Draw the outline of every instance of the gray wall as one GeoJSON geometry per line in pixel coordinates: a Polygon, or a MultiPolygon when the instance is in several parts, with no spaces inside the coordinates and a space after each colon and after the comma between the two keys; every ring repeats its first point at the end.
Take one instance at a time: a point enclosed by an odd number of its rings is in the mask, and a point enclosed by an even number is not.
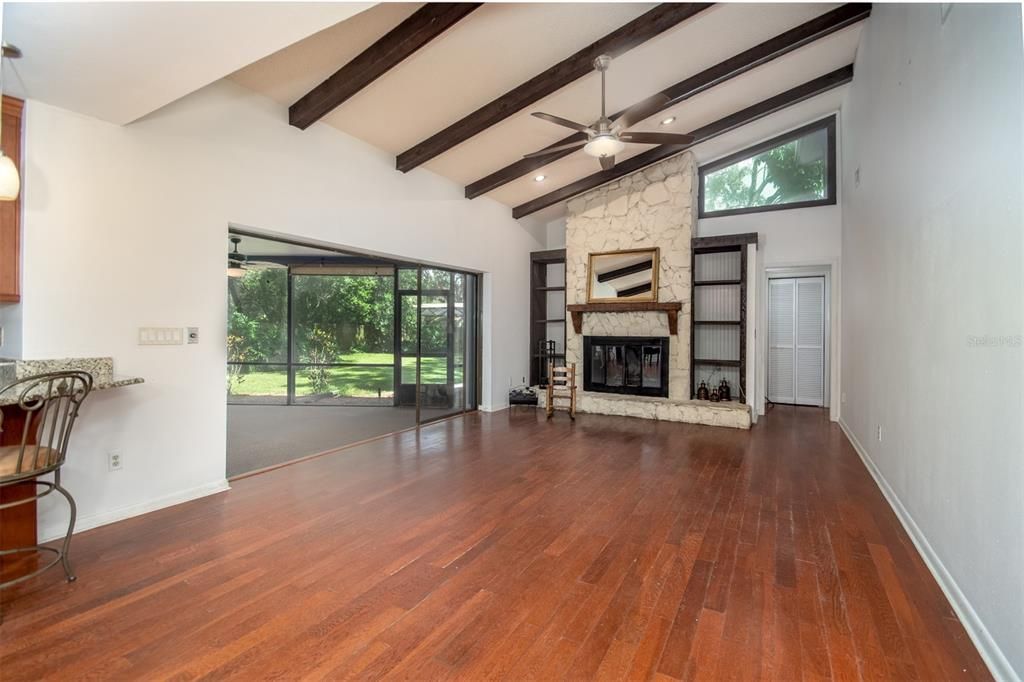
{"type": "Polygon", "coordinates": [[[843,109],[843,228],[842,423],[856,441],[947,591],[996,675],[1011,679],[1024,673],[1024,435],[1022,428],[1022,371],[1024,219],[1022,215],[1022,26],[1020,5],[876,5],[858,50],[855,77],[843,109]]]}

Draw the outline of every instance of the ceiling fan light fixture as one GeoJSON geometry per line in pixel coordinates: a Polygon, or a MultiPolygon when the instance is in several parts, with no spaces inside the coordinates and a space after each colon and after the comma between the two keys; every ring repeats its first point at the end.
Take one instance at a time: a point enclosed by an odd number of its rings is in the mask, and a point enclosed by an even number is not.
{"type": "Polygon", "coordinates": [[[611,135],[597,135],[584,146],[583,151],[587,154],[593,157],[598,158],[615,156],[625,148],[625,144],[615,136],[611,135]]]}
{"type": "Polygon", "coordinates": [[[243,277],[246,273],[243,267],[246,257],[238,252],[238,246],[241,240],[237,235],[229,235],[229,240],[233,245],[233,251],[229,252],[227,262],[227,276],[231,278],[238,278],[243,277]]]}

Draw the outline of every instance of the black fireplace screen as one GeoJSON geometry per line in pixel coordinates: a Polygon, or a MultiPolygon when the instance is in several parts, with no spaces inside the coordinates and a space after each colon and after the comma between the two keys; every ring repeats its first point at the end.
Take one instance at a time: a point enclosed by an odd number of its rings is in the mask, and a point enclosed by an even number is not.
{"type": "Polygon", "coordinates": [[[610,337],[584,336],[584,390],[588,391],[664,397],[668,396],[669,339],[665,337],[610,337]]]}

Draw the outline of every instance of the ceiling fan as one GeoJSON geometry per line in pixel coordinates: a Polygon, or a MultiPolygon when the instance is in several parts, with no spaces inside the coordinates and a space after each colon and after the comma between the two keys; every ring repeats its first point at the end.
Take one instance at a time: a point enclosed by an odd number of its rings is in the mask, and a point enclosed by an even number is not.
{"type": "Polygon", "coordinates": [[[670,133],[628,132],[628,128],[656,113],[666,106],[670,101],[668,97],[660,93],[646,99],[627,109],[615,117],[608,117],[606,113],[606,74],[612,59],[609,55],[600,55],[594,61],[594,67],[601,75],[601,117],[589,127],[558,116],[541,112],[533,112],[532,116],[587,134],[587,140],[547,148],[525,155],[524,158],[542,157],[555,152],[580,148],[587,154],[599,159],[602,170],[608,170],[615,166],[615,155],[624,149],[626,143],[677,145],[690,144],[694,139],[693,135],[670,133]]]}
{"type": "Polygon", "coordinates": [[[236,278],[244,276],[247,271],[271,269],[272,268],[283,268],[287,266],[276,263],[264,261],[250,261],[247,256],[238,251],[238,246],[241,241],[240,237],[230,234],[229,239],[233,245],[233,250],[228,252],[228,263],[227,274],[229,277],[236,278]]]}

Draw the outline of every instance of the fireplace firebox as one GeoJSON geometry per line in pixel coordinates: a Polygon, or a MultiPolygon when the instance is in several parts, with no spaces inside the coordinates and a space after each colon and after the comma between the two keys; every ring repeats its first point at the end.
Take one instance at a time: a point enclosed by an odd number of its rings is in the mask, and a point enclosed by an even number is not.
{"type": "Polygon", "coordinates": [[[583,343],[584,375],[584,391],[659,397],[669,397],[668,381],[669,337],[626,337],[584,336],[583,343]]]}

